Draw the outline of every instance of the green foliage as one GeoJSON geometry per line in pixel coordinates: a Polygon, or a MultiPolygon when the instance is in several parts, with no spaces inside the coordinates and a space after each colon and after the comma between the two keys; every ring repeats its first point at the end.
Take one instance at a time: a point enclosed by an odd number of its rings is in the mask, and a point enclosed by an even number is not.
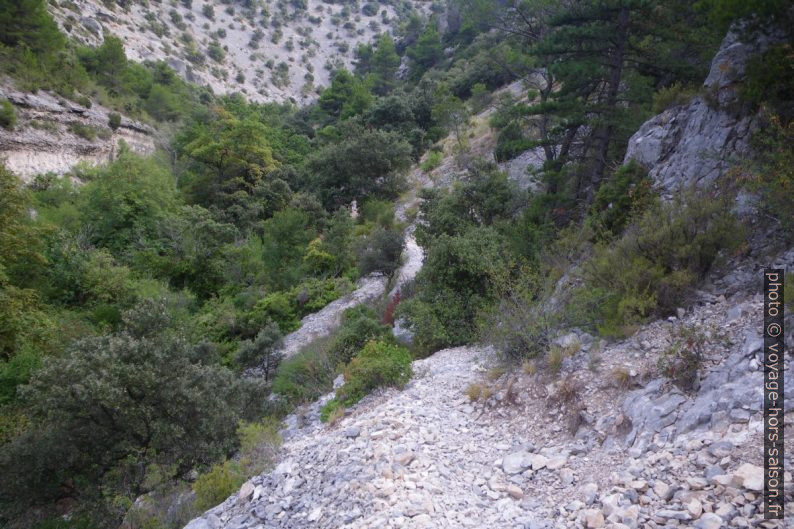
{"type": "Polygon", "coordinates": [[[456,236],[444,234],[434,238],[431,245],[425,247],[427,253],[424,265],[416,280],[417,296],[403,303],[398,310],[407,315],[415,333],[414,342],[419,351],[426,354],[441,348],[469,343],[476,335],[476,320],[481,311],[487,308],[494,300],[495,293],[493,279],[506,264],[502,238],[493,228],[476,227],[456,236]]]}
{"type": "Polygon", "coordinates": [[[114,334],[76,341],[63,356],[48,358],[21,392],[36,425],[0,448],[0,467],[7,478],[0,486],[0,496],[29,499],[58,497],[63,484],[68,481],[81,488],[82,493],[90,496],[96,482],[124,491],[134,497],[145,491],[141,468],[154,464],[162,468],[172,468],[176,476],[183,475],[196,465],[211,462],[229,451],[236,441],[230,435],[239,420],[255,410],[251,405],[260,398],[256,383],[238,380],[227,370],[216,366],[205,350],[191,347],[171,323],[166,306],[148,301],[124,315],[124,330],[114,334]]]}
{"type": "Polygon", "coordinates": [[[399,268],[403,246],[403,235],[400,231],[385,229],[378,227],[369,236],[361,238],[358,242],[356,249],[358,269],[362,276],[375,272],[390,276],[399,268]]]}
{"type": "Polygon", "coordinates": [[[374,340],[387,341],[392,337],[389,327],[381,323],[373,310],[362,305],[348,309],[343,314],[340,327],[327,344],[327,352],[330,362],[335,366],[346,365],[364,346],[368,342],[374,340]]]}
{"type": "Polygon", "coordinates": [[[362,350],[353,358],[345,370],[345,384],[336,391],[336,400],[347,407],[354,404],[376,388],[388,386],[402,387],[409,381],[412,374],[411,365],[412,357],[410,352],[403,347],[384,342],[373,341],[366,344],[362,350]]]}
{"type": "Polygon", "coordinates": [[[92,238],[95,243],[114,251],[120,251],[129,247],[133,240],[142,234],[154,234],[157,222],[175,211],[176,195],[171,174],[168,169],[153,159],[141,157],[130,152],[122,152],[118,159],[106,167],[90,171],[88,177],[91,181],[81,193],[80,209],[83,220],[93,228],[92,238]]]}
{"type": "Polygon", "coordinates": [[[779,117],[773,116],[767,120],[767,126],[755,135],[753,139],[757,154],[757,158],[748,171],[740,173],[740,180],[752,190],[758,192],[762,198],[761,207],[779,221],[788,236],[794,236],[794,205],[791,198],[794,193],[794,142],[794,120],[783,126],[779,117]]]}
{"type": "Polygon", "coordinates": [[[196,501],[195,506],[200,511],[204,511],[221,503],[233,493],[239,489],[246,479],[242,467],[239,462],[231,461],[225,461],[222,463],[214,465],[207,473],[200,475],[193,485],[193,490],[196,495],[196,501]]]}
{"type": "Polygon", "coordinates": [[[430,151],[427,155],[424,161],[420,164],[420,168],[425,172],[429,172],[435,169],[440,166],[443,160],[443,153],[435,151],[430,151]]]}
{"type": "Polygon", "coordinates": [[[443,58],[443,47],[441,41],[440,36],[435,24],[432,23],[427,25],[414,44],[407,49],[406,54],[412,61],[411,76],[414,80],[418,80],[425,72],[443,58]]]}
{"type": "Polygon", "coordinates": [[[697,93],[697,89],[693,86],[685,86],[678,81],[668,86],[660,88],[653,96],[652,111],[656,114],[661,113],[670,108],[688,103],[697,93]]]}
{"type": "Polygon", "coordinates": [[[335,73],[330,86],[321,94],[319,101],[319,107],[327,113],[331,118],[346,119],[363,113],[371,106],[373,99],[369,86],[363,81],[355,77],[346,70],[342,69],[335,73]]]}
{"type": "Polygon", "coordinates": [[[312,181],[324,205],[329,209],[335,209],[340,206],[347,205],[354,200],[369,198],[394,199],[404,187],[403,173],[411,165],[411,146],[396,133],[353,128],[348,136],[338,143],[324,147],[309,157],[307,165],[312,177],[312,181]]]}
{"type": "Polygon", "coordinates": [[[742,230],[730,211],[730,201],[708,196],[686,196],[671,203],[657,204],[651,207],[616,241],[598,245],[592,260],[585,265],[585,289],[581,292],[595,317],[595,325],[604,335],[620,335],[630,331],[632,326],[653,315],[669,314],[683,301],[689,290],[709,269],[720,254],[739,245],[742,240],[742,230]]]}
{"type": "Polygon", "coordinates": [[[287,291],[279,291],[269,294],[255,305],[249,316],[252,322],[262,323],[271,320],[277,324],[282,333],[287,333],[296,330],[300,325],[300,319],[304,316],[320,309],[349,291],[351,287],[347,280],[333,279],[322,280],[316,279],[309,279],[287,291]]]}
{"type": "Polygon", "coordinates": [[[115,131],[120,127],[121,123],[121,117],[119,113],[111,112],[108,116],[108,125],[111,129],[115,131]]]}
{"type": "Polygon", "coordinates": [[[312,401],[331,389],[334,375],[334,366],[328,356],[324,343],[320,342],[311,345],[281,362],[272,386],[273,392],[285,398],[291,403],[298,404],[312,401]]]}
{"type": "Polygon", "coordinates": [[[666,376],[672,379],[675,384],[684,391],[692,391],[697,389],[699,381],[699,373],[708,340],[707,336],[699,327],[680,325],[674,331],[671,345],[661,353],[657,363],[660,371],[666,376]]]}
{"type": "Polygon", "coordinates": [[[605,238],[612,236],[619,236],[631,219],[639,214],[653,202],[653,193],[651,189],[651,182],[644,168],[634,161],[620,167],[607,181],[602,184],[596,193],[590,208],[588,220],[598,237],[605,238]]]}
{"type": "Polygon", "coordinates": [[[236,359],[239,364],[244,367],[261,367],[266,382],[275,375],[276,369],[281,358],[279,351],[283,343],[282,334],[277,325],[271,322],[258,332],[256,336],[253,340],[246,340],[241,343],[236,354],[236,359]]]}
{"type": "Polygon", "coordinates": [[[746,78],[741,88],[741,98],[755,105],[765,105],[777,116],[785,127],[794,120],[794,56],[792,41],[771,47],[760,56],[753,58],[748,62],[746,69],[746,78]]]}
{"type": "Polygon", "coordinates": [[[0,101],[0,126],[8,130],[14,130],[17,120],[16,110],[12,104],[7,100],[4,99],[0,101]]]}

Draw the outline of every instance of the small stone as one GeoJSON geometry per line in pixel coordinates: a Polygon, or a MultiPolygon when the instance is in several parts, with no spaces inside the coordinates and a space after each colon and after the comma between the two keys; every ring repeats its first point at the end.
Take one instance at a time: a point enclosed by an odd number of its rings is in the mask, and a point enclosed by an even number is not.
{"type": "Polygon", "coordinates": [[[561,482],[565,485],[569,485],[573,483],[574,479],[574,474],[571,469],[565,468],[560,471],[560,478],[561,482]]]}
{"type": "Polygon", "coordinates": [[[538,470],[543,468],[546,466],[548,459],[544,456],[540,454],[532,454],[529,458],[531,465],[532,470],[538,470]]]}
{"type": "Polygon", "coordinates": [[[646,481],[644,480],[634,480],[629,483],[629,485],[632,489],[640,491],[643,491],[647,490],[648,486],[646,481]]]}
{"type": "Polygon", "coordinates": [[[581,490],[582,494],[585,504],[589,506],[593,504],[596,498],[598,492],[598,488],[597,484],[591,482],[583,486],[581,490]]]}
{"type": "Polygon", "coordinates": [[[526,453],[522,452],[516,452],[505,456],[502,461],[502,467],[505,473],[509,475],[518,474],[522,472],[531,466],[531,462],[528,458],[526,453]]]}
{"type": "Polygon", "coordinates": [[[666,519],[672,519],[682,521],[687,521],[692,519],[691,515],[685,511],[681,511],[664,509],[656,512],[656,516],[666,519]]]}
{"type": "Polygon", "coordinates": [[[307,517],[307,521],[311,522],[315,522],[319,520],[322,516],[323,512],[321,507],[318,507],[311,511],[307,517]]]}
{"type": "Polygon", "coordinates": [[[691,477],[686,479],[687,482],[692,490],[701,490],[706,487],[708,483],[707,483],[706,479],[699,477],[691,477]]]}
{"type": "Polygon", "coordinates": [[[672,487],[662,481],[656,481],[653,488],[654,493],[662,500],[666,502],[670,500],[674,492],[672,487]]]}
{"type": "Polygon", "coordinates": [[[413,452],[409,451],[406,451],[395,454],[394,459],[395,463],[399,464],[403,466],[407,466],[415,457],[413,452]]]}
{"type": "Polygon", "coordinates": [[[737,486],[742,486],[747,489],[759,492],[764,491],[764,472],[763,468],[749,463],[743,463],[733,474],[734,478],[733,483],[737,486]]]}
{"type": "Polygon", "coordinates": [[[585,526],[589,529],[594,529],[603,528],[605,524],[604,515],[602,511],[598,509],[590,509],[583,511],[584,513],[585,526]]]}
{"type": "Polygon", "coordinates": [[[554,457],[547,460],[545,465],[548,469],[552,470],[556,470],[561,468],[567,463],[567,458],[562,456],[557,456],[559,457],[554,457]]]}
{"type": "Polygon", "coordinates": [[[721,517],[715,514],[711,513],[705,513],[694,523],[694,529],[721,529],[723,526],[723,521],[721,517]]]}
{"type": "Polygon", "coordinates": [[[239,500],[246,501],[251,498],[255,490],[254,486],[250,481],[243,484],[240,489],[238,496],[239,500]]]}
{"type": "Polygon", "coordinates": [[[360,435],[361,431],[361,428],[357,426],[353,426],[349,428],[347,428],[344,432],[344,436],[347,438],[356,438],[360,435]]]}
{"type": "Polygon", "coordinates": [[[730,455],[734,447],[733,443],[726,441],[719,441],[711,444],[707,449],[708,453],[720,459],[729,455],[730,455]]]}
{"type": "Polygon", "coordinates": [[[686,310],[684,308],[680,308],[680,307],[676,309],[676,311],[678,319],[683,319],[686,314],[686,310]]]}
{"type": "Polygon", "coordinates": [[[687,504],[687,510],[691,515],[694,520],[700,517],[703,511],[703,507],[701,503],[698,499],[694,498],[687,504]]]}
{"type": "Polygon", "coordinates": [[[518,500],[522,499],[524,495],[523,491],[520,487],[511,484],[506,487],[506,491],[511,498],[518,500]]]}

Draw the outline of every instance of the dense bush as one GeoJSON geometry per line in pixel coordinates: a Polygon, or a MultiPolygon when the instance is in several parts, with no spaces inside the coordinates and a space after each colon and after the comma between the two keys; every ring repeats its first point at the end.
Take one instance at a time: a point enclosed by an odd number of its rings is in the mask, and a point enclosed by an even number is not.
{"type": "Polygon", "coordinates": [[[675,328],[671,345],[662,352],[658,360],[658,366],[661,372],[670,379],[681,389],[685,391],[697,390],[699,381],[699,374],[708,338],[698,327],[682,326],[675,328]]]}
{"type": "Polygon", "coordinates": [[[399,268],[403,246],[403,234],[396,230],[389,230],[377,227],[372,234],[359,240],[356,250],[359,271],[363,276],[375,272],[390,276],[399,268]]]}
{"type": "Polygon", "coordinates": [[[591,205],[588,219],[597,236],[601,238],[620,235],[629,221],[643,211],[653,200],[652,183],[645,170],[637,163],[632,161],[617,170],[607,181],[603,182],[596,193],[591,205]]]}
{"type": "Polygon", "coordinates": [[[16,111],[13,105],[9,101],[4,99],[5,100],[0,101],[0,126],[8,130],[12,130],[16,127],[17,118],[16,111]]]}
{"type": "Polygon", "coordinates": [[[0,486],[0,500],[59,497],[68,482],[78,487],[76,493],[91,496],[96,490],[95,483],[102,483],[134,498],[146,490],[146,469],[157,467],[171,476],[183,476],[198,464],[211,462],[228,452],[236,442],[230,434],[238,420],[256,412],[256,384],[238,380],[227,370],[217,367],[204,350],[191,347],[172,324],[165,305],[157,303],[146,303],[127,313],[124,319],[124,329],[116,334],[84,339],[75,343],[64,356],[46,359],[22,394],[36,425],[0,448],[0,467],[5,478],[0,486]]]}
{"type": "Polygon", "coordinates": [[[621,335],[648,316],[668,314],[682,303],[688,291],[710,268],[719,255],[739,245],[743,239],[742,230],[730,210],[730,200],[706,195],[689,195],[668,203],[658,203],[651,207],[615,242],[597,245],[593,259],[585,265],[585,288],[581,293],[588,301],[599,331],[607,335],[621,335]]]}
{"type": "Polygon", "coordinates": [[[395,133],[357,129],[351,129],[350,135],[337,144],[329,145],[311,156],[308,161],[308,167],[312,175],[312,182],[319,191],[319,195],[326,207],[330,209],[349,204],[354,200],[369,198],[394,199],[404,188],[403,172],[410,166],[412,147],[395,133]]]}
{"type": "Polygon", "coordinates": [[[334,366],[328,356],[325,342],[321,341],[314,343],[281,362],[272,386],[273,392],[283,397],[292,403],[298,404],[312,401],[330,390],[334,376],[334,366]]]}
{"type": "Polygon", "coordinates": [[[344,371],[345,383],[337,390],[335,399],[346,407],[355,404],[375,388],[389,386],[402,387],[408,382],[412,373],[411,367],[412,357],[408,350],[400,346],[384,342],[372,341],[365,345],[363,349],[354,357],[344,371]]]}

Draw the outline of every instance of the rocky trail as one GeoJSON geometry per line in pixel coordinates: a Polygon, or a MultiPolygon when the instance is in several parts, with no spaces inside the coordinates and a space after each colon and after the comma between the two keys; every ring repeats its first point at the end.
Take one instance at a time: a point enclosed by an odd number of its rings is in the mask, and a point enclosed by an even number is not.
{"type": "MultiPolygon", "coordinates": [[[[786,477],[789,507],[787,522],[763,521],[762,494],[759,340],[760,297],[739,288],[730,298],[705,292],[679,316],[649,324],[632,337],[607,346],[583,333],[564,335],[557,342],[576,351],[566,358],[558,376],[527,370],[501,371],[491,350],[480,346],[446,349],[414,362],[414,377],[403,390],[387,389],[368,396],[332,426],[319,422],[319,410],[330,395],[287,418],[279,465],[271,472],[251,478],[236,494],[189,525],[189,529],[336,528],[414,527],[573,528],[660,528],[785,527],[794,521],[794,498],[790,473],[786,477]],[[668,345],[673,328],[683,323],[711,329],[723,339],[707,352],[699,393],[685,394],[655,374],[652,355],[668,345]],[[470,399],[472,386],[480,388],[477,401],[470,399]],[[626,372],[625,381],[614,373],[626,372]]],[[[794,401],[794,378],[788,369],[789,400],[794,401]]],[[[794,443],[787,441],[788,469],[794,443]]]]}
{"type": "Polygon", "coordinates": [[[395,215],[398,221],[409,224],[404,230],[405,240],[401,266],[390,283],[386,276],[374,274],[360,279],[357,283],[354,291],[330,303],[318,312],[310,314],[302,319],[300,328],[285,336],[281,352],[287,357],[292,356],[317,339],[330,335],[341,323],[341,318],[344,311],[360,304],[370,303],[382,298],[390,286],[389,298],[393,297],[403,286],[413,280],[421,268],[424,257],[424,253],[414,237],[415,224],[408,219],[407,211],[418,203],[417,193],[420,188],[432,184],[420,169],[415,169],[409,178],[410,190],[397,204],[395,215]]]}

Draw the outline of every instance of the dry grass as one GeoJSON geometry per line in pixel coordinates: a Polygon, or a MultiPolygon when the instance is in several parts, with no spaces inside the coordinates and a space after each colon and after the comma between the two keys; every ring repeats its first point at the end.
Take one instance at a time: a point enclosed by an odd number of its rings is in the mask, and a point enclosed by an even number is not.
{"type": "Polygon", "coordinates": [[[563,353],[563,350],[556,346],[551,348],[547,355],[547,365],[549,370],[553,373],[559,373],[562,366],[563,361],[565,357],[563,353]]]}
{"type": "Polygon", "coordinates": [[[340,405],[340,406],[336,408],[329,414],[328,419],[328,425],[332,426],[336,424],[345,414],[345,407],[340,405]]]}
{"type": "Polygon", "coordinates": [[[522,371],[527,375],[532,376],[536,374],[537,370],[537,366],[535,362],[531,360],[523,361],[522,367],[522,371]]]}
{"type": "Polygon", "coordinates": [[[581,388],[581,384],[576,379],[571,376],[567,376],[558,383],[554,396],[555,401],[565,404],[569,404],[579,399],[581,388]]]}
{"type": "Polygon", "coordinates": [[[489,381],[493,382],[497,380],[506,372],[506,368],[503,366],[498,366],[490,368],[486,376],[489,381]]]}
{"type": "Polygon", "coordinates": [[[466,390],[466,393],[472,403],[481,400],[486,400],[492,396],[494,392],[492,388],[486,384],[480,382],[476,382],[469,385],[466,390]]]}
{"type": "Polygon", "coordinates": [[[631,387],[632,383],[632,378],[630,373],[628,369],[623,366],[616,366],[612,371],[610,376],[615,387],[622,390],[625,390],[631,387]]]}

